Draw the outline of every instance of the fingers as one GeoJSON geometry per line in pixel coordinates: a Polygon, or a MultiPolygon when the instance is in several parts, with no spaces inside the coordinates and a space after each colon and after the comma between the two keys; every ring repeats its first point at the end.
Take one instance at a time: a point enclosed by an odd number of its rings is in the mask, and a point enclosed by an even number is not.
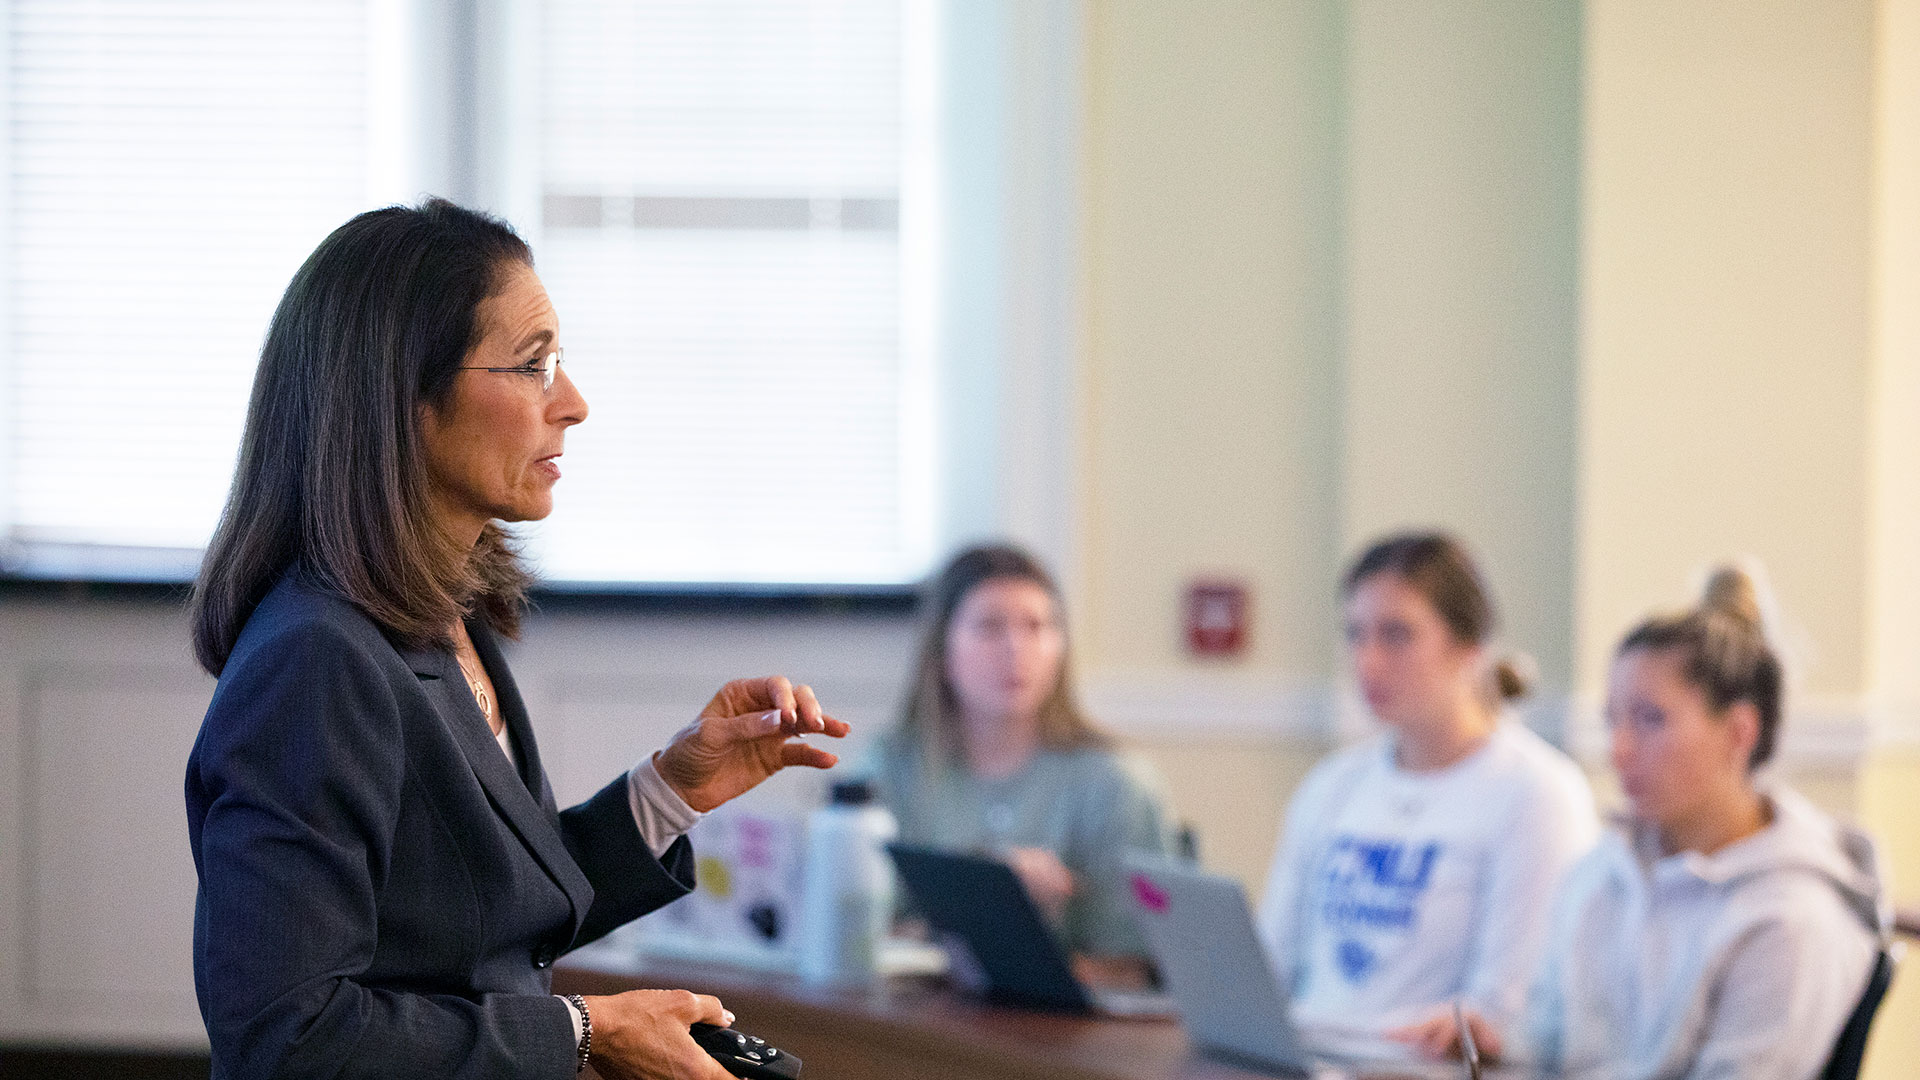
{"type": "Polygon", "coordinates": [[[834,737],[843,737],[851,731],[850,725],[824,714],[814,690],[806,684],[794,685],[787,677],[775,675],[762,678],[734,680],[723,687],[703,713],[703,718],[727,717],[752,714],[768,710],[776,711],[785,722],[787,735],[825,734],[834,737]]]}
{"type": "Polygon", "coordinates": [[[792,682],[783,676],[771,676],[764,680],[763,691],[770,706],[779,711],[784,718],[792,719],[798,716],[798,702],[792,682]]]}
{"type": "Polygon", "coordinates": [[[801,742],[789,742],[781,747],[781,761],[783,766],[799,766],[825,769],[833,767],[839,760],[837,756],[818,747],[801,742]]]}
{"type": "Polygon", "coordinates": [[[793,693],[796,704],[795,719],[795,734],[821,732],[825,730],[821,708],[814,692],[810,686],[802,684],[793,688],[793,693]]]}
{"type": "Polygon", "coordinates": [[[749,741],[783,733],[789,724],[777,709],[732,717],[722,718],[719,722],[730,741],[749,741]]]}
{"type": "Polygon", "coordinates": [[[800,735],[818,733],[823,733],[833,737],[843,737],[851,730],[848,724],[827,715],[822,711],[814,691],[806,683],[793,687],[797,710],[793,717],[794,722],[790,734],[800,735]]]}
{"type": "Polygon", "coordinates": [[[1491,1023],[1475,1013],[1468,1013],[1467,1021],[1475,1041],[1477,1050],[1483,1061],[1490,1062],[1498,1061],[1503,1055],[1503,1039],[1491,1023]]]}
{"type": "Polygon", "coordinates": [[[733,1013],[724,1009],[718,998],[711,995],[689,993],[687,997],[692,1000],[687,1003],[691,1011],[688,1020],[689,1024],[697,1022],[713,1024],[719,1026],[730,1026],[734,1019],[733,1013]]]}
{"type": "Polygon", "coordinates": [[[1409,1045],[1422,1055],[1431,1058],[1448,1058],[1456,1054],[1454,1024],[1450,1017],[1435,1017],[1427,1020],[1392,1029],[1384,1033],[1385,1038],[1409,1045]]]}
{"type": "Polygon", "coordinates": [[[1052,852],[1035,848],[1016,848],[1006,853],[1006,861],[1037,905],[1046,911],[1058,914],[1076,890],[1076,883],[1072,874],[1052,852]]]}
{"type": "MultiPolygon", "coordinates": [[[[776,709],[765,712],[751,713],[733,717],[721,718],[717,721],[727,741],[752,741],[772,736],[789,737],[800,735],[797,722],[782,717],[776,709]]],[[[826,718],[828,722],[824,732],[833,737],[841,737],[851,728],[843,722],[826,718]]],[[[829,763],[838,760],[832,754],[820,751],[829,763]]],[[[807,764],[811,761],[791,761],[787,764],[807,764]]],[[[793,744],[800,747],[806,744],[793,744]]]]}

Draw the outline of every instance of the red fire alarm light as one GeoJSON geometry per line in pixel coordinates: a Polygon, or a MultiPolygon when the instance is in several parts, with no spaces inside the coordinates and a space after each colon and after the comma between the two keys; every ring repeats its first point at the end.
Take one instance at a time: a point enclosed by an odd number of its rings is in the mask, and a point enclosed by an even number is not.
{"type": "Polygon", "coordinates": [[[1186,608],[1186,632],[1190,652],[1197,656],[1236,656],[1245,648],[1249,613],[1248,589],[1239,581],[1213,579],[1195,581],[1188,586],[1186,608]]]}

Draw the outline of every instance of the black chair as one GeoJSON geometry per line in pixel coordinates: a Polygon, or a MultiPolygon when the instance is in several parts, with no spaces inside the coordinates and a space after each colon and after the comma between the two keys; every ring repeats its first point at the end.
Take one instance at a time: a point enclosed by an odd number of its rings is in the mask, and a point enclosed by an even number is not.
{"type": "Polygon", "coordinates": [[[1881,951],[1861,999],[1843,1028],[1832,1055],[1821,1075],[1821,1080],[1856,1080],[1860,1070],[1873,1020],[1886,995],[1902,948],[1897,942],[1881,951]]]}

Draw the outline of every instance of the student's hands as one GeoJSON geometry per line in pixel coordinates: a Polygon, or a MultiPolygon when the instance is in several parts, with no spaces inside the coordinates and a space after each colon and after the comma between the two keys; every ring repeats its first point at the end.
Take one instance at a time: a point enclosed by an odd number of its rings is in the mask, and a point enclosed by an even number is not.
{"type": "MultiPolygon", "coordinates": [[[[1459,1059],[1463,1053],[1454,1016],[1450,1007],[1440,1011],[1421,1021],[1384,1032],[1386,1038],[1410,1045],[1423,1056],[1435,1059],[1459,1059]]],[[[1464,1015],[1482,1063],[1493,1064],[1501,1057],[1503,1042],[1497,1030],[1484,1018],[1472,1010],[1465,1010],[1464,1015]]]]}
{"type": "Polygon", "coordinates": [[[1135,956],[1076,953],[1070,957],[1070,967],[1076,979],[1088,987],[1128,991],[1147,990],[1153,986],[1153,970],[1145,959],[1135,956]]]}
{"type": "Polygon", "coordinates": [[[696,811],[708,811],[749,790],[786,766],[795,765],[826,769],[837,763],[837,756],[792,738],[816,733],[843,738],[850,726],[823,713],[812,690],[806,685],[795,686],[782,676],[730,681],[712,699],[696,721],[678,733],[654,759],[658,774],[696,811]]]}
{"type": "Polygon", "coordinates": [[[683,990],[635,990],[616,995],[584,998],[593,1028],[589,1062],[604,1080],[731,1080],[731,1074],[691,1038],[689,1028],[697,1021],[728,1027],[733,1019],[716,998],[683,990]]]}
{"type": "Polygon", "coordinates": [[[1049,919],[1058,921],[1076,888],[1074,876],[1052,852],[1044,849],[1020,847],[1007,850],[1002,857],[1020,880],[1035,903],[1049,919]]]}

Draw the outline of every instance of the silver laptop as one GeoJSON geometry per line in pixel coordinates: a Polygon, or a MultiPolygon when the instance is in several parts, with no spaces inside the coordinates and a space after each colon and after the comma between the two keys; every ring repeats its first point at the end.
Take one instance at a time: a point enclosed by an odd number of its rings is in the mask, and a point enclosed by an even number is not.
{"type": "Polygon", "coordinates": [[[1391,1065],[1396,1074],[1460,1076],[1460,1063],[1433,1063],[1373,1042],[1341,1040],[1341,1046],[1304,1038],[1289,1019],[1288,998],[1257,935],[1244,892],[1238,881],[1157,856],[1133,853],[1124,859],[1136,917],[1166,986],[1172,994],[1191,1040],[1209,1052],[1287,1075],[1309,1075],[1320,1062],[1391,1065]]]}

